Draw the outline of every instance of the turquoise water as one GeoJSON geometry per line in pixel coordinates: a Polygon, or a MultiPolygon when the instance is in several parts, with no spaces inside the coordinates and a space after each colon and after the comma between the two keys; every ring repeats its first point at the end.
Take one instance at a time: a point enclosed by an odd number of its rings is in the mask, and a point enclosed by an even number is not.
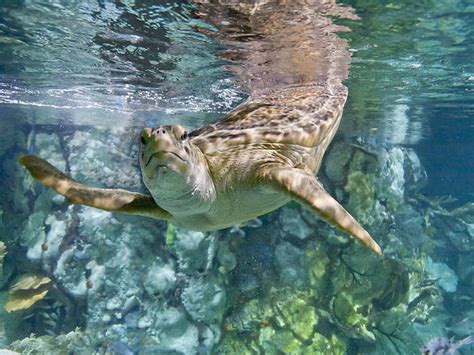
{"type": "MultiPolygon", "coordinates": [[[[11,288],[22,275],[29,274],[38,282],[23,292],[24,299],[42,298],[27,308],[10,312],[0,309],[0,347],[26,353],[87,353],[138,354],[161,353],[285,353],[416,354],[436,336],[455,342],[474,334],[474,210],[473,206],[474,96],[473,32],[474,8],[468,1],[381,2],[377,1],[343,1],[354,8],[360,20],[333,20],[352,29],[339,35],[348,40],[352,61],[348,81],[349,95],[340,129],[318,174],[328,190],[366,227],[385,250],[382,258],[371,254],[293,203],[240,228],[210,235],[170,230],[167,224],[138,217],[106,213],[83,207],[71,207],[28,177],[15,161],[20,153],[40,154],[85,183],[143,191],[136,157],[138,134],[145,125],[182,124],[192,129],[214,121],[246,99],[247,95],[237,84],[228,59],[221,58],[227,43],[196,29],[216,30],[194,12],[199,6],[188,2],[118,1],[3,1],[0,5],[0,175],[0,238],[7,247],[0,282],[0,302],[6,306],[11,288]]],[[[458,350],[466,355],[474,349],[466,345],[458,350]]]]}
{"type": "MultiPolygon", "coordinates": [[[[457,1],[416,3],[410,2],[348,2],[363,19],[350,27],[354,30],[349,36],[352,40],[351,45],[355,50],[349,87],[353,88],[345,114],[359,123],[349,127],[348,134],[379,144],[398,144],[415,146],[431,180],[425,191],[433,195],[453,195],[465,202],[472,201],[473,160],[468,158],[473,147],[474,128],[472,120],[473,105],[472,94],[474,86],[474,64],[468,59],[474,51],[472,36],[473,7],[469,2],[457,1]]],[[[344,123],[349,124],[350,119],[346,119],[344,123]]]]}

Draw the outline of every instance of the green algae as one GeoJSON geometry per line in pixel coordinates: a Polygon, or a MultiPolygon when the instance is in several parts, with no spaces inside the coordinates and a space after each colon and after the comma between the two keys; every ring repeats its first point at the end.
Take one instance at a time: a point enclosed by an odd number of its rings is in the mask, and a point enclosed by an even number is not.
{"type": "Polygon", "coordinates": [[[346,333],[356,338],[361,337],[368,341],[375,341],[375,335],[367,328],[370,322],[367,316],[367,309],[362,305],[355,303],[350,295],[346,294],[339,294],[334,300],[332,305],[334,318],[338,321],[339,325],[344,329],[346,333]]]}
{"type": "Polygon", "coordinates": [[[349,193],[349,197],[348,208],[354,211],[358,215],[364,214],[364,212],[372,210],[374,205],[375,199],[375,195],[374,180],[373,176],[364,173],[359,171],[349,174],[347,183],[345,187],[345,191],[349,193]]]}
{"type": "Polygon", "coordinates": [[[307,355],[314,354],[328,354],[341,355],[346,354],[346,347],[345,342],[333,334],[328,338],[318,333],[315,333],[312,339],[312,344],[303,350],[303,354],[307,355]]]}
{"type": "Polygon", "coordinates": [[[310,243],[304,253],[304,260],[308,267],[309,271],[309,282],[312,287],[315,287],[321,284],[321,281],[325,274],[327,270],[327,266],[330,262],[325,250],[319,245],[315,243],[310,243]]]}
{"type": "Polygon", "coordinates": [[[246,345],[244,341],[238,337],[235,337],[224,334],[223,338],[217,347],[218,354],[234,355],[235,354],[249,355],[253,354],[246,345]]]}
{"type": "Polygon", "coordinates": [[[166,237],[166,242],[165,240],[166,245],[170,247],[173,246],[174,243],[176,239],[176,230],[175,226],[170,223],[167,224],[166,237]]]}
{"type": "Polygon", "coordinates": [[[276,301],[276,307],[282,318],[282,323],[295,334],[296,337],[303,340],[309,339],[313,333],[313,329],[317,323],[318,319],[315,309],[310,303],[308,295],[301,293],[297,293],[295,294],[290,294],[282,300],[276,301]]]}

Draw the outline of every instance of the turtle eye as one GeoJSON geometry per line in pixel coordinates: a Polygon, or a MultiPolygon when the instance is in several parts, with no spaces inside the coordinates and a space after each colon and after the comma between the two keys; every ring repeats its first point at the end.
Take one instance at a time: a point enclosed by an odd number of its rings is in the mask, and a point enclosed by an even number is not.
{"type": "Polygon", "coordinates": [[[141,143],[144,145],[146,142],[145,137],[142,135],[140,138],[141,143]]]}
{"type": "Polygon", "coordinates": [[[188,134],[186,130],[181,136],[181,140],[186,140],[188,138],[188,134]]]}

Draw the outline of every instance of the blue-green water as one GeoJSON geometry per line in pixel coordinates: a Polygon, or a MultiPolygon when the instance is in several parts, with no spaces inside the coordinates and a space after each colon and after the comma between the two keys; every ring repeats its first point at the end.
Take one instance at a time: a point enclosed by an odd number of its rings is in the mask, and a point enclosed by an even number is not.
{"type": "Polygon", "coordinates": [[[474,107],[473,95],[474,85],[474,63],[469,59],[474,51],[473,30],[473,5],[468,1],[451,1],[414,3],[410,2],[348,1],[363,19],[352,26],[353,31],[349,36],[352,40],[351,45],[355,50],[349,86],[352,91],[346,111],[347,115],[354,116],[360,128],[356,130],[351,127],[351,134],[377,144],[398,144],[414,146],[428,172],[430,182],[424,191],[433,195],[454,195],[463,201],[472,201],[472,183],[474,179],[473,159],[469,159],[473,146],[474,128],[472,119],[474,107]],[[378,132],[369,131],[376,127],[378,132]]]}
{"type": "MultiPolygon", "coordinates": [[[[174,242],[165,243],[166,224],[137,217],[112,215],[85,208],[69,207],[26,176],[15,161],[19,153],[38,153],[66,169],[83,182],[106,186],[141,190],[135,146],[140,129],[149,125],[180,123],[192,129],[214,121],[246,99],[220,54],[227,47],[218,39],[197,31],[194,27],[214,28],[196,15],[197,5],[186,2],[120,1],[0,1],[0,202],[0,239],[7,247],[0,282],[0,302],[5,306],[10,288],[26,273],[48,277],[48,295],[28,308],[10,312],[0,310],[0,347],[24,352],[40,345],[39,353],[210,353],[299,353],[398,354],[416,353],[434,337],[453,338],[453,343],[474,334],[474,211],[473,207],[474,159],[474,61],[474,6],[468,1],[429,1],[417,2],[343,1],[354,8],[361,20],[334,20],[352,29],[339,35],[348,40],[353,60],[348,81],[349,95],[339,133],[327,156],[320,175],[327,188],[364,224],[386,251],[381,259],[363,250],[294,204],[262,218],[263,224],[213,236],[179,232],[174,242]],[[32,333],[60,338],[26,339],[32,333]]],[[[468,355],[473,348],[466,345],[458,350],[468,355]]],[[[25,291],[27,300],[38,291],[25,291]]]]}

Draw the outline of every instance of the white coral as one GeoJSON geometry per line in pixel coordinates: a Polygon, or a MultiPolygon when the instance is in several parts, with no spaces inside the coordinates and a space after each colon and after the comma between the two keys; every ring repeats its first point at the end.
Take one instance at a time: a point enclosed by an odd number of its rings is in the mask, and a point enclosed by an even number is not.
{"type": "Polygon", "coordinates": [[[428,274],[432,277],[437,279],[437,283],[441,288],[450,293],[455,292],[457,288],[458,278],[453,270],[447,265],[443,263],[434,262],[430,257],[427,257],[426,266],[426,270],[428,274]]]}

